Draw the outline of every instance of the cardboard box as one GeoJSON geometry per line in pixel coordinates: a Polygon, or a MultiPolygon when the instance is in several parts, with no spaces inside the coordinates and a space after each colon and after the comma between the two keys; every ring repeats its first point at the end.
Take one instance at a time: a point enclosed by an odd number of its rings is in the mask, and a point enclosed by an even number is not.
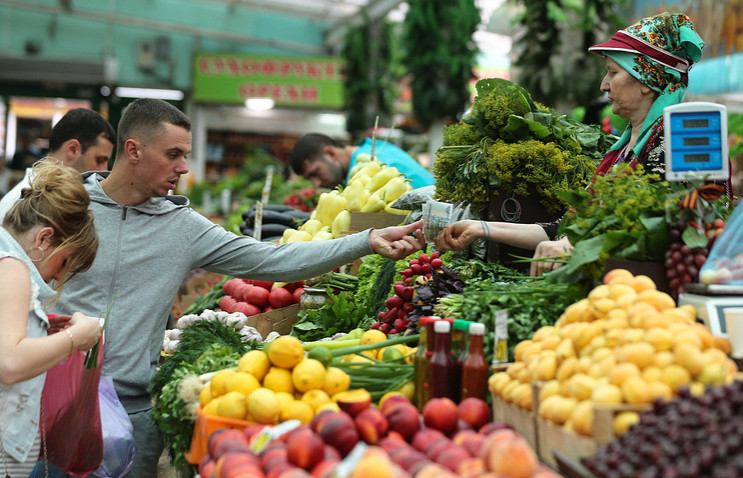
{"type": "Polygon", "coordinates": [[[286,335],[290,333],[293,325],[296,323],[298,314],[300,308],[300,304],[293,304],[289,306],[250,316],[247,319],[246,325],[251,326],[257,329],[261,336],[265,338],[270,332],[275,331],[282,335],[286,335]]]}
{"type": "Polygon", "coordinates": [[[351,219],[348,233],[356,233],[373,227],[379,229],[391,226],[396,226],[402,224],[407,216],[402,214],[378,213],[370,213],[355,211],[351,212],[351,219]]]}

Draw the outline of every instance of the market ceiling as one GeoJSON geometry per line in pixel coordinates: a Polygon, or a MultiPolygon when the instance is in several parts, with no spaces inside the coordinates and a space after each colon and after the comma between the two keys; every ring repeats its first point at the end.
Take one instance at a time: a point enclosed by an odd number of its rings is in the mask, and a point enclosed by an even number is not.
{"type": "Polygon", "coordinates": [[[282,32],[278,30],[275,38],[256,37],[245,32],[226,29],[222,30],[205,28],[186,18],[179,18],[179,11],[167,10],[167,15],[158,14],[159,9],[158,0],[139,1],[146,8],[133,12],[126,8],[133,4],[127,0],[113,0],[92,2],[88,0],[0,0],[0,6],[29,10],[54,15],[69,15],[96,21],[190,34],[202,38],[276,46],[303,53],[320,54],[335,50],[341,42],[347,28],[361,24],[364,19],[362,11],[372,20],[386,16],[406,2],[402,0],[181,0],[184,7],[189,4],[204,9],[210,20],[221,17],[228,18],[238,12],[245,13],[269,14],[311,22],[320,26],[325,33],[322,47],[295,41],[282,40],[282,32]]]}

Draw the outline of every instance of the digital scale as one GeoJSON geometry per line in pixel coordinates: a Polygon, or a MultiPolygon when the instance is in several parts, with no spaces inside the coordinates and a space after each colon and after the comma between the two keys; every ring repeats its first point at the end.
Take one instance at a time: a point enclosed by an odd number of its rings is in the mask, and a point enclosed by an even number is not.
{"type": "Polygon", "coordinates": [[[681,181],[694,177],[712,180],[727,180],[729,173],[727,123],[727,114],[725,105],[706,102],[690,102],[665,107],[664,112],[664,121],[666,176],[667,181],[681,181]]]}
{"type": "MultiPolygon", "coordinates": [[[[724,105],[705,102],[688,102],[664,108],[664,120],[666,175],[667,181],[681,181],[693,178],[705,178],[711,180],[727,180],[729,175],[727,127],[727,111],[724,105]]],[[[689,292],[680,294],[678,301],[679,306],[688,304],[694,306],[700,319],[713,335],[727,337],[724,308],[743,307],[743,286],[714,284],[708,285],[696,283],[683,286],[689,292]]]]}

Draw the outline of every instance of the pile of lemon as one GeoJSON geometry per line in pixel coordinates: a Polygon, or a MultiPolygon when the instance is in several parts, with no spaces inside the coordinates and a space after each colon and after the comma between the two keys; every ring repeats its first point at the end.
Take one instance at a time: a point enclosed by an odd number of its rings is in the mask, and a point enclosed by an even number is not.
{"type": "Polygon", "coordinates": [[[318,360],[306,357],[301,342],[292,336],[281,336],[271,342],[266,351],[253,350],[244,354],[238,362],[237,370],[225,369],[216,372],[209,383],[201,391],[199,401],[204,413],[232,419],[245,420],[262,424],[274,424],[291,419],[297,419],[307,425],[316,413],[326,408],[339,410],[332,399],[333,395],[347,390],[350,384],[350,377],[343,371],[334,367],[326,367],[318,360]]]}
{"type": "MultiPolygon", "coordinates": [[[[583,435],[593,435],[594,405],[612,406],[622,404],[634,404],[639,411],[658,397],[669,401],[681,387],[688,386],[693,394],[703,394],[706,386],[727,384],[736,378],[739,372],[734,361],[728,357],[730,346],[726,339],[714,336],[701,324],[696,322],[696,312],[692,306],[677,307],[670,295],[657,290],[652,280],[645,276],[633,276],[629,271],[619,269],[608,272],[602,284],[593,289],[587,297],[569,306],[554,325],[540,328],[531,339],[520,342],[514,349],[514,361],[506,370],[492,375],[489,380],[490,392],[527,410],[536,409],[541,417],[583,435]],[[532,389],[535,382],[539,384],[538,403],[534,407],[532,389]]],[[[637,411],[626,411],[615,415],[613,425],[614,435],[620,435],[640,419],[637,411]]]]}
{"type": "MultiPolygon", "coordinates": [[[[404,344],[397,344],[364,351],[357,354],[346,354],[340,361],[344,363],[373,363],[374,360],[381,361],[398,361],[402,360],[408,364],[412,364],[417,348],[411,348],[404,344]]],[[[360,338],[359,346],[375,344],[383,342],[389,339],[387,335],[379,330],[373,329],[364,332],[360,338]]]]}

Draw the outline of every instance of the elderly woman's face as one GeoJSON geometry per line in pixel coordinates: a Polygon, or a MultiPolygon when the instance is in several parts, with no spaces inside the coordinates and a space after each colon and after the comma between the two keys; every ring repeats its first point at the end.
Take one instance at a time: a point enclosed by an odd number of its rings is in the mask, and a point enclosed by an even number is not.
{"type": "Polygon", "coordinates": [[[601,84],[601,91],[607,93],[609,98],[612,103],[612,112],[623,118],[632,119],[633,114],[641,109],[647,108],[646,101],[646,96],[650,89],[646,87],[630,74],[615,61],[607,57],[606,60],[606,73],[601,84]]]}

